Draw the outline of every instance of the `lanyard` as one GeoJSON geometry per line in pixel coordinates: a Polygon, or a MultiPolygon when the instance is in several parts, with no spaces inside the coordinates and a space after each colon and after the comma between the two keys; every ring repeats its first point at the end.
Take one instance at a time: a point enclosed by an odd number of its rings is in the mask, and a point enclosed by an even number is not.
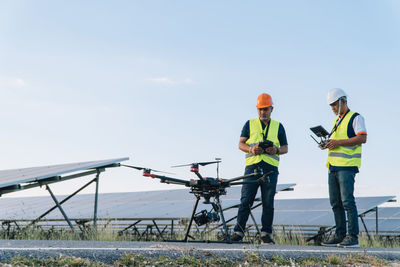
{"type": "Polygon", "coordinates": [[[344,119],[347,114],[348,114],[350,110],[348,110],[343,116],[343,117],[338,120],[335,124],[335,125],[332,130],[328,137],[330,137],[337,129],[340,124],[344,119]]]}
{"type": "Polygon", "coordinates": [[[262,132],[264,142],[266,140],[267,140],[268,133],[271,120],[272,119],[270,119],[267,124],[266,126],[267,128],[265,132],[265,133],[264,135],[264,130],[262,128],[262,121],[260,120],[262,132]]]}

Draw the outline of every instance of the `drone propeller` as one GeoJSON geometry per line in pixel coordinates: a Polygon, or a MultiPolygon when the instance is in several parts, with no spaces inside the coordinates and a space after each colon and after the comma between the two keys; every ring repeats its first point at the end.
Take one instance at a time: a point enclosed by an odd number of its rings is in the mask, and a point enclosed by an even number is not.
{"type": "Polygon", "coordinates": [[[120,166],[124,166],[129,168],[133,168],[139,170],[144,170],[146,172],[155,172],[162,173],[171,174],[175,174],[173,173],[162,171],[156,170],[148,168],[135,166],[129,165],[120,164],[122,165],[120,166]]]}
{"type": "Polygon", "coordinates": [[[171,166],[172,168],[177,167],[192,166],[198,165],[203,166],[205,166],[211,164],[219,163],[222,161],[220,160],[215,160],[217,161],[201,162],[194,163],[179,165],[171,166]]]}

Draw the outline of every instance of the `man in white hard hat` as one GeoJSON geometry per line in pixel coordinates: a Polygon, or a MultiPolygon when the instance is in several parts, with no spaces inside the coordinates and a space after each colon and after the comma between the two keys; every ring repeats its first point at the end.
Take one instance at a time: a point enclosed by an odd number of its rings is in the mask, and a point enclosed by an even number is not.
{"type": "Polygon", "coordinates": [[[347,95],[341,88],[333,88],[328,93],[327,102],[331,107],[334,114],[339,116],[334,121],[330,139],[326,145],[321,149],[329,149],[327,164],[329,171],[329,196],[335,220],[336,228],[335,234],[329,239],[323,242],[322,245],[327,246],[352,247],[359,247],[358,238],[359,231],[358,220],[358,214],[354,196],[354,190],[355,176],[359,171],[361,164],[361,145],[367,142],[367,134],[364,119],[361,115],[350,110],[347,104],[347,95]],[[348,223],[346,224],[346,214],[348,223]]]}

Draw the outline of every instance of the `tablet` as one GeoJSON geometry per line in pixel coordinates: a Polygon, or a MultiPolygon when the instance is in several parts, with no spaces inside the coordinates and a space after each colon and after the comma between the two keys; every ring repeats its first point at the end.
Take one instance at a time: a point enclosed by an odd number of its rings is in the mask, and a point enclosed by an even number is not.
{"type": "Polygon", "coordinates": [[[317,127],[313,127],[309,129],[318,137],[325,137],[329,135],[329,133],[321,126],[315,126],[317,127]]]}

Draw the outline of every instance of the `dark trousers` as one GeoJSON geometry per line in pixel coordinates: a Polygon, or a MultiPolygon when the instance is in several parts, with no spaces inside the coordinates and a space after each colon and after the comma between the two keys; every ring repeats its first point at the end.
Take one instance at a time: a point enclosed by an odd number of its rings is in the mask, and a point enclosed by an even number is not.
{"type": "MultiPolygon", "coordinates": [[[[272,227],[274,212],[274,198],[276,191],[277,180],[278,176],[278,172],[276,170],[273,174],[269,175],[269,179],[264,182],[260,184],[243,184],[241,192],[241,203],[238,210],[237,223],[233,231],[245,233],[244,232],[246,225],[250,212],[252,206],[259,187],[261,187],[261,195],[263,211],[261,220],[262,224],[261,232],[272,233],[272,227]]],[[[253,173],[256,168],[261,168],[264,174],[271,170],[264,165],[268,164],[263,164],[255,164],[250,166],[246,166],[245,171],[245,175],[253,173]]],[[[246,178],[245,181],[253,181],[257,180],[257,178],[246,178]]]]}
{"type": "Polygon", "coordinates": [[[359,233],[358,216],[354,195],[355,172],[351,171],[334,171],[330,172],[328,180],[329,186],[329,196],[331,205],[334,215],[336,226],[336,235],[342,237],[346,235],[346,215],[347,213],[348,229],[348,234],[356,237],[359,233]]]}

